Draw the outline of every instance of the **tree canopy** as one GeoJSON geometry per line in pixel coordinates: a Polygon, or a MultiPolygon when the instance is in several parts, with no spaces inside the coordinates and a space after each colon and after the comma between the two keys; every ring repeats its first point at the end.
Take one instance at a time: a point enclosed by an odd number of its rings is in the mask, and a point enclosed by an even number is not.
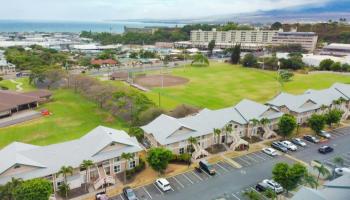
{"type": "Polygon", "coordinates": [[[147,160],[150,166],[156,171],[160,173],[163,173],[166,169],[170,160],[172,159],[172,152],[166,148],[158,147],[159,148],[154,148],[150,149],[148,153],[147,160]]]}
{"type": "Polygon", "coordinates": [[[287,137],[291,135],[297,126],[297,124],[296,120],[294,116],[288,114],[284,114],[280,119],[278,123],[278,134],[284,137],[287,137]]]}
{"type": "Polygon", "coordinates": [[[15,199],[26,200],[48,200],[53,191],[51,182],[45,179],[31,179],[33,180],[29,180],[25,181],[18,186],[14,191],[14,195],[15,199]]]}
{"type": "Polygon", "coordinates": [[[309,118],[308,123],[311,129],[317,134],[322,133],[320,132],[324,129],[325,125],[325,117],[322,115],[314,114],[310,117],[312,118],[309,118]]]}
{"type": "Polygon", "coordinates": [[[302,181],[304,177],[307,173],[307,171],[306,167],[298,163],[294,164],[291,166],[286,163],[277,163],[272,170],[273,178],[276,182],[280,183],[283,188],[286,189],[287,192],[296,188],[302,181]]]}

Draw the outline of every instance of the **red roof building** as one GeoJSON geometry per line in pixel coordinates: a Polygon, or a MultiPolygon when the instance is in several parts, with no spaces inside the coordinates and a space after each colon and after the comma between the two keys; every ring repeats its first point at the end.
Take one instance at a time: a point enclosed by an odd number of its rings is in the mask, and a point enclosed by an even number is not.
{"type": "Polygon", "coordinates": [[[118,62],[116,60],[110,59],[93,59],[92,61],[91,59],[91,64],[94,65],[101,65],[99,66],[106,65],[116,65],[118,62]]]}

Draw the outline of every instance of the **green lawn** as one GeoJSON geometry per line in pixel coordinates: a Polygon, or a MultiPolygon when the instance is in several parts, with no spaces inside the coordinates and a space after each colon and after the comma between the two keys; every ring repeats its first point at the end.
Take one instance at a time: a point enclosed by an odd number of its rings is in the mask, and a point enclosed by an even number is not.
{"type": "MultiPolygon", "coordinates": [[[[35,89],[32,85],[29,84],[28,78],[18,78],[20,79],[16,79],[15,81],[23,83],[22,86],[23,90],[25,91],[29,91],[35,89]]],[[[0,81],[0,86],[2,86],[6,87],[10,90],[16,90],[16,84],[12,82],[9,80],[2,80],[4,81],[0,81]]]]}
{"type": "Polygon", "coordinates": [[[121,123],[106,112],[99,109],[96,104],[87,100],[81,96],[69,90],[56,90],[54,93],[52,102],[42,105],[39,109],[45,108],[52,112],[53,115],[10,127],[4,128],[0,128],[0,148],[14,141],[19,141],[39,145],[45,145],[76,139],[84,135],[89,131],[99,125],[103,125],[114,128],[122,129],[126,127],[125,125],[121,123]]]}
{"type": "MultiPolygon", "coordinates": [[[[223,63],[211,63],[211,67],[190,67],[175,69],[172,72],[173,75],[181,76],[190,79],[190,82],[185,85],[165,88],[156,88],[146,94],[158,104],[158,93],[161,92],[161,106],[169,110],[179,104],[184,103],[204,108],[204,107],[214,109],[232,106],[244,98],[251,99],[260,102],[264,102],[272,98],[282,90],[280,85],[276,78],[276,72],[241,67],[223,63]]],[[[317,89],[327,88],[336,82],[350,83],[350,76],[331,74],[316,74],[310,75],[296,74],[292,81],[285,84],[282,91],[296,94],[301,93],[310,88],[317,89]]]]}

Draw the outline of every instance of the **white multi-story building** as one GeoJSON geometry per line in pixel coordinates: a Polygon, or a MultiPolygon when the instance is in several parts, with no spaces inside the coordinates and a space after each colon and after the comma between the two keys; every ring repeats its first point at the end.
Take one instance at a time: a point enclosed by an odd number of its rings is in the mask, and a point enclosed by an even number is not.
{"type": "Polygon", "coordinates": [[[237,44],[241,44],[241,48],[248,50],[255,50],[262,49],[266,44],[270,44],[272,41],[272,37],[279,31],[272,30],[274,31],[268,30],[241,30],[221,31],[217,31],[215,28],[211,31],[207,31],[197,30],[191,31],[191,36],[190,36],[193,46],[198,47],[207,47],[210,41],[215,40],[217,47],[222,48],[228,48],[232,47],[237,44]]]}
{"type": "Polygon", "coordinates": [[[312,32],[295,32],[291,31],[293,32],[279,32],[274,35],[272,39],[272,45],[286,45],[299,44],[301,45],[303,49],[307,50],[309,52],[313,52],[316,48],[318,37],[316,33],[312,32]]]}
{"type": "Polygon", "coordinates": [[[241,30],[219,31],[215,29],[211,31],[207,31],[197,30],[191,31],[190,39],[193,47],[206,48],[211,40],[215,40],[217,48],[229,48],[235,46],[236,44],[240,44],[242,49],[247,50],[260,50],[269,45],[278,45],[299,44],[308,51],[313,51],[316,47],[318,37],[315,33],[311,32],[285,32],[273,30],[241,30]]]}

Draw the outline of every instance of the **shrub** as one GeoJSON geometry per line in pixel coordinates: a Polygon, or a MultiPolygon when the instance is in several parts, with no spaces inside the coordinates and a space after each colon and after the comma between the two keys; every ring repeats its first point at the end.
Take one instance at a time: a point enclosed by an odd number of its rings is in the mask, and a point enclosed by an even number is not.
{"type": "Polygon", "coordinates": [[[186,153],[182,154],[178,154],[180,155],[175,154],[174,153],[170,162],[175,163],[188,164],[188,163],[190,160],[191,159],[191,155],[189,153],[186,153]]]}
{"type": "Polygon", "coordinates": [[[332,65],[334,64],[334,61],[330,59],[324,59],[326,60],[322,60],[319,65],[320,70],[330,70],[332,65]]]}
{"type": "Polygon", "coordinates": [[[126,177],[128,180],[132,179],[135,175],[142,171],[146,168],[146,164],[144,160],[140,158],[139,160],[139,164],[132,169],[126,171],[126,177]]]}

